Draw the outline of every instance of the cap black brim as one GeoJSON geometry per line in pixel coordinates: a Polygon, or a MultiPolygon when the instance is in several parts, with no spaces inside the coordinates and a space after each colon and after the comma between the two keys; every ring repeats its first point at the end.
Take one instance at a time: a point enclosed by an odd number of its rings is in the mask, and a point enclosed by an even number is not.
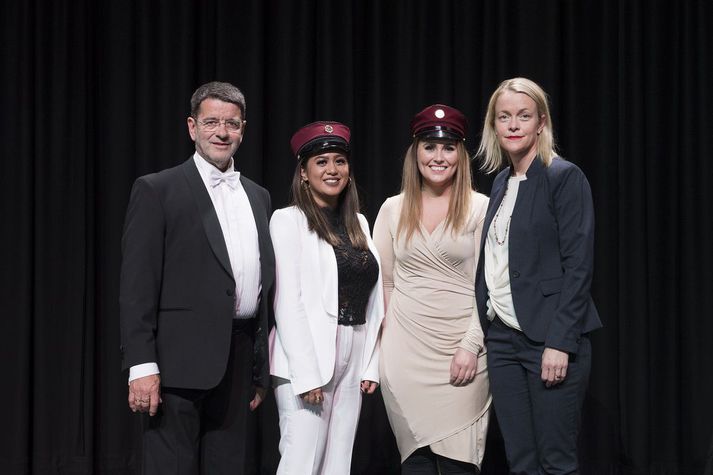
{"type": "Polygon", "coordinates": [[[464,140],[464,137],[457,133],[441,126],[436,128],[432,128],[420,131],[414,135],[416,137],[423,140],[428,139],[433,139],[448,140],[459,141],[464,140]]]}
{"type": "Polygon", "coordinates": [[[322,153],[329,151],[340,151],[348,155],[350,151],[349,143],[340,137],[331,137],[319,137],[307,143],[301,147],[297,155],[298,160],[299,159],[309,158],[322,153]]]}

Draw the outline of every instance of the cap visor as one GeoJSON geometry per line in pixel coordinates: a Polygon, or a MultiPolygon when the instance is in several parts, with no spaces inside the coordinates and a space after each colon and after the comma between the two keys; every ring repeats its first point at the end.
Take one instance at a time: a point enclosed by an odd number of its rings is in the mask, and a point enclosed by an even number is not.
{"type": "Polygon", "coordinates": [[[429,139],[434,140],[434,139],[458,141],[463,140],[463,137],[455,133],[445,129],[434,129],[423,131],[415,136],[422,140],[429,139]]]}
{"type": "Polygon", "coordinates": [[[312,157],[321,153],[325,153],[329,151],[340,151],[346,154],[350,152],[349,144],[341,138],[329,137],[331,138],[319,138],[316,140],[311,141],[304,145],[299,151],[297,155],[298,159],[303,159],[312,157]]]}

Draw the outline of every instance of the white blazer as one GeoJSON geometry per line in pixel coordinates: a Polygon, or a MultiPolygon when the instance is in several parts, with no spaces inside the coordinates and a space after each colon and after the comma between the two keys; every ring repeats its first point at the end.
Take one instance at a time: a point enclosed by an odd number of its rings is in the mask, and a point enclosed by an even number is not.
{"type": "MultiPolygon", "coordinates": [[[[300,394],[327,384],[333,376],[335,364],[336,334],[338,319],[338,275],[336,258],[332,246],[309,229],[307,219],[302,211],[293,206],[275,211],[270,222],[270,229],[276,260],[276,277],[274,307],[276,324],[270,335],[270,371],[272,375],[290,380],[295,394],[300,394]]],[[[378,280],[371,293],[366,310],[365,341],[361,364],[361,380],[378,381],[378,335],[384,313],[382,280],[379,257],[370,235],[368,224],[364,216],[359,213],[358,217],[370,249],[379,264],[378,280]]]]}

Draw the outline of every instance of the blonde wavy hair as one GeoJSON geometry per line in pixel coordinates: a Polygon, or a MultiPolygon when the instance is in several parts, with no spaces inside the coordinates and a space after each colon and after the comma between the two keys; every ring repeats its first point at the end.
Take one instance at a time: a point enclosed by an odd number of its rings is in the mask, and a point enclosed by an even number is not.
{"type": "MultiPolygon", "coordinates": [[[[396,240],[404,231],[407,243],[416,231],[420,232],[419,226],[422,212],[422,189],[423,179],[418,168],[417,157],[418,146],[422,140],[415,138],[405,153],[402,175],[401,194],[403,195],[400,215],[396,235],[396,240]]],[[[447,216],[444,225],[454,233],[459,231],[467,224],[470,208],[470,195],[473,190],[470,160],[463,141],[454,141],[458,158],[456,171],[454,175],[447,216]]]]}
{"type": "Polygon", "coordinates": [[[518,77],[502,81],[490,98],[483,126],[481,141],[475,156],[481,157],[482,163],[480,169],[490,174],[511,162],[500,146],[495,128],[496,110],[495,112],[496,103],[501,94],[507,91],[526,94],[536,103],[538,118],[544,115],[544,126],[538,138],[537,145],[537,154],[546,166],[549,166],[553,158],[557,156],[553,130],[547,95],[539,85],[530,79],[518,77]]]}

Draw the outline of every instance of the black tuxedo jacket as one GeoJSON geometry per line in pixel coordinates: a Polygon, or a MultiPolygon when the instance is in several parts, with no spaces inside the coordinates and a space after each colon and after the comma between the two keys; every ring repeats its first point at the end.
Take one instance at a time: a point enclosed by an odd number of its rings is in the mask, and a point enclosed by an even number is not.
{"type": "MultiPolygon", "coordinates": [[[[581,335],[602,326],[590,293],[593,270],[594,212],[589,183],[583,173],[576,165],[556,157],[548,168],[537,157],[527,171],[527,179],[520,183],[508,233],[510,283],[515,311],[522,330],[528,338],[538,342],[544,342],[545,346],[576,354],[581,335]]],[[[476,280],[476,297],[481,324],[485,332],[490,324],[486,316],[488,291],[484,275],[484,250],[489,227],[504,196],[506,183],[511,171],[509,166],[497,175],[494,181],[480,245],[481,250],[476,280]]]]}
{"type": "MultiPolygon", "coordinates": [[[[231,269],[227,250],[216,212],[192,157],[181,165],[137,179],[133,187],[127,212],[122,240],[122,261],[120,283],[120,319],[122,364],[124,369],[146,362],[158,362],[163,386],[180,388],[209,389],[216,386],[223,377],[228,359],[234,310],[235,281],[231,269]]],[[[256,224],[259,241],[262,291],[256,323],[253,368],[253,378],[256,385],[266,387],[269,383],[269,365],[267,344],[269,299],[274,280],[274,256],[268,225],[271,208],[268,191],[241,175],[241,182],[249,199],[256,224]]]]}

